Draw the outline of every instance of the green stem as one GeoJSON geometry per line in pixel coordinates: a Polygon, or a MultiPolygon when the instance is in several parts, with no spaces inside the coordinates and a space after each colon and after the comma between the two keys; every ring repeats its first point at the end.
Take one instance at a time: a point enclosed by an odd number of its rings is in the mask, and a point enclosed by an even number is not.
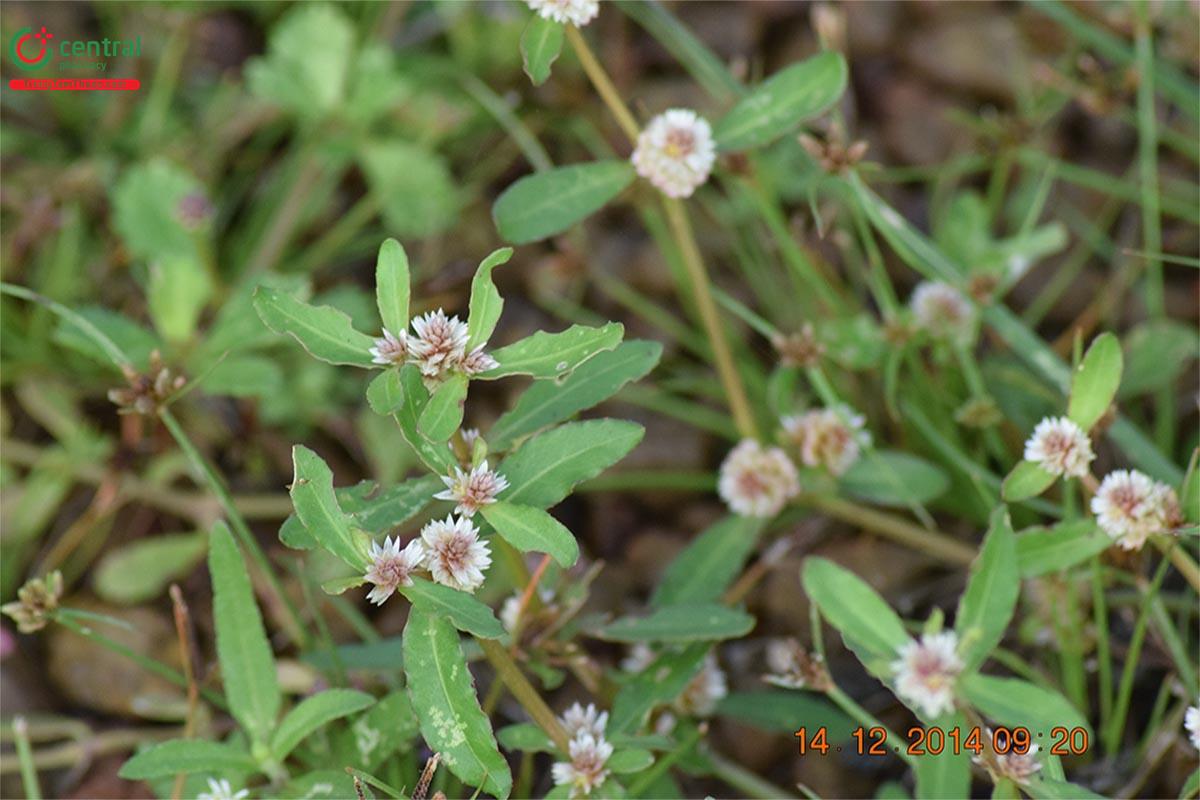
{"type": "Polygon", "coordinates": [[[682,739],[674,750],[658,759],[651,768],[643,772],[627,788],[627,796],[638,797],[680,759],[690,751],[707,731],[707,724],[702,724],[697,726],[682,739]]]}
{"type": "Polygon", "coordinates": [[[778,798],[795,798],[795,794],[766,780],[715,752],[709,752],[707,756],[715,776],[739,791],[743,797],[765,800],[778,800],[778,798]]]}
{"type": "Polygon", "coordinates": [[[477,642],[499,677],[508,688],[511,694],[525,710],[536,724],[547,734],[561,753],[566,754],[569,750],[569,736],[555,715],[542,699],[538,692],[523,675],[504,646],[495,640],[477,638],[477,642]]]}
{"type": "Polygon", "coordinates": [[[1102,569],[1098,555],[1091,558],[1091,585],[1092,589],[1094,626],[1097,632],[1098,689],[1100,712],[1100,728],[1104,729],[1111,717],[1113,697],[1111,649],[1109,639],[1109,623],[1102,569]]]}
{"type": "Polygon", "coordinates": [[[37,773],[33,760],[32,752],[28,736],[27,722],[23,716],[16,716],[12,722],[12,726],[17,755],[19,762],[23,787],[27,800],[41,800],[42,796],[37,773]]]}
{"type": "Polygon", "coordinates": [[[944,534],[917,526],[903,519],[884,512],[859,506],[839,498],[823,495],[804,495],[798,502],[802,505],[808,505],[831,516],[859,526],[942,561],[957,565],[969,565],[977,555],[975,549],[944,534]]]}

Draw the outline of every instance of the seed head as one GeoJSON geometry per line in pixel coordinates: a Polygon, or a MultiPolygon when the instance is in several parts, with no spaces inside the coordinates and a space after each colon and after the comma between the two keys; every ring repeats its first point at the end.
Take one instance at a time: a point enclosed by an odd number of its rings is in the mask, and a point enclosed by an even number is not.
{"type": "Polygon", "coordinates": [[[702,717],[710,716],[716,709],[718,702],[728,694],[727,678],[715,655],[710,651],[706,656],[701,670],[687,685],[673,704],[676,710],[682,713],[702,717]]]}
{"type": "Polygon", "coordinates": [[[781,449],[774,447],[764,448],[752,439],[745,439],[730,452],[721,466],[718,488],[719,494],[735,513],[746,516],[771,517],[778,513],[788,501],[798,494],[800,489],[796,468],[781,449]]]}
{"type": "Polygon", "coordinates": [[[484,572],[491,564],[490,551],[486,542],[478,540],[478,530],[467,517],[448,517],[443,521],[433,520],[422,529],[421,536],[427,553],[426,562],[433,578],[437,582],[456,589],[473,593],[484,581],[484,572]]]}
{"type": "Polygon", "coordinates": [[[118,414],[132,414],[151,415],[176,391],[186,384],[185,376],[173,374],[171,370],[165,366],[159,353],[156,349],[150,354],[149,367],[146,373],[138,373],[131,370],[127,371],[126,376],[128,387],[108,391],[108,399],[118,406],[118,414]]]}
{"type": "Polygon", "coordinates": [[[401,550],[399,538],[385,537],[382,547],[378,542],[372,542],[370,549],[371,564],[363,577],[365,581],[376,584],[367,596],[370,601],[378,605],[382,604],[401,586],[412,586],[411,574],[423,566],[426,555],[421,540],[413,539],[401,550]]]}
{"type": "Polygon", "coordinates": [[[715,148],[709,123],[690,109],[672,109],[654,118],[640,134],[631,159],[638,173],[666,195],[675,198],[687,198],[708,179],[715,159],[715,148]]]}
{"type": "Polygon", "coordinates": [[[21,633],[33,633],[45,627],[53,613],[57,610],[59,601],[63,591],[63,579],[60,571],[56,570],[43,577],[32,579],[18,590],[18,600],[0,606],[0,611],[14,619],[21,633]]]}
{"type": "Polygon", "coordinates": [[[785,688],[794,689],[809,689],[817,691],[826,691],[832,684],[823,659],[819,654],[807,652],[795,638],[788,637],[770,640],[767,645],[766,660],[770,673],[763,677],[766,682],[785,688]]]}
{"type": "Polygon", "coordinates": [[[1089,464],[1095,458],[1088,435],[1076,423],[1064,417],[1042,419],[1025,445],[1024,456],[1026,460],[1038,463],[1045,470],[1059,476],[1080,477],[1089,474],[1089,464]]]}
{"type": "Polygon", "coordinates": [[[799,332],[787,335],[777,335],[772,339],[772,343],[780,357],[780,363],[786,366],[794,366],[805,367],[816,366],[825,352],[826,348],[819,340],[811,323],[805,323],[799,332]]]}
{"type": "Polygon", "coordinates": [[[931,718],[953,710],[955,682],[964,665],[957,653],[957,636],[949,631],[932,634],[923,634],[920,641],[911,640],[900,648],[899,657],[891,666],[899,696],[908,703],[919,708],[931,718]]]}

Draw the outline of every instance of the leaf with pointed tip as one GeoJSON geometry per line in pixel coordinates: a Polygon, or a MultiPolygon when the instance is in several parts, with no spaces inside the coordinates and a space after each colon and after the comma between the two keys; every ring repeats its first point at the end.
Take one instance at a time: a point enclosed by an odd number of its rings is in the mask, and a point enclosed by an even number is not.
{"type": "Polygon", "coordinates": [[[369,707],[375,702],[371,695],[356,690],[333,688],[308,697],[295,706],[282,720],[271,741],[271,753],[277,761],[283,761],[300,742],[327,723],[369,707]]]}
{"type": "Polygon", "coordinates": [[[364,538],[354,532],[350,519],[341,509],[334,494],[332,473],[327,464],[313,451],[302,445],[295,445],[293,449],[294,475],[290,493],[299,520],[322,547],[357,571],[365,571],[369,562],[364,538]]]}
{"type": "Polygon", "coordinates": [[[403,404],[395,410],[394,415],[405,439],[425,465],[438,474],[450,474],[455,463],[452,453],[444,442],[433,442],[420,430],[419,419],[430,399],[429,391],[424,387],[420,372],[415,365],[406,364],[398,372],[400,387],[405,400],[403,404]]]}
{"type": "Polygon", "coordinates": [[[1001,725],[1027,727],[1034,735],[1040,734],[1045,741],[1050,738],[1051,729],[1056,726],[1075,727],[1091,730],[1086,717],[1077,710],[1069,700],[1060,693],[1017,678],[1003,678],[976,673],[962,677],[960,687],[967,700],[981,712],[1001,725]]]}
{"type": "Polygon", "coordinates": [[[661,654],[647,667],[620,687],[614,700],[607,730],[612,736],[636,730],[651,710],[657,705],[671,701],[679,695],[703,666],[705,658],[711,647],[710,642],[700,642],[686,646],[683,650],[669,650],[661,654]]]}
{"type": "Polygon", "coordinates": [[[510,243],[521,244],[547,238],[562,232],[601,208],[633,182],[636,172],[628,160],[608,160],[549,169],[523,177],[505,189],[493,204],[492,215],[500,235],[510,243]]]}
{"type": "MultiPolygon", "coordinates": [[[[946,747],[938,755],[929,751],[915,758],[914,769],[917,787],[916,796],[930,800],[957,800],[970,796],[971,768],[969,753],[965,750],[955,752],[956,748],[946,747]]],[[[943,731],[967,729],[967,721],[961,713],[939,719],[937,727],[943,731]]]]}
{"type": "Polygon", "coordinates": [[[366,394],[368,404],[375,413],[385,416],[393,414],[403,405],[404,397],[398,369],[387,369],[371,380],[367,387],[366,394]]]}
{"type": "Polygon", "coordinates": [[[743,636],[754,627],[755,619],[745,612],[715,603],[690,603],[685,605],[663,606],[643,617],[628,617],[616,620],[603,628],[599,634],[601,638],[626,642],[686,642],[720,640],[743,636]]]}
{"type": "Polygon", "coordinates": [[[691,543],[667,566],[662,579],[651,599],[651,605],[658,607],[678,604],[717,601],[740,571],[745,561],[753,550],[766,521],[760,518],[736,516],[731,515],[721,519],[706,530],[691,543]]]}
{"type": "Polygon", "coordinates": [[[599,328],[577,325],[558,333],[538,332],[524,339],[495,351],[492,355],[498,363],[498,367],[475,376],[480,379],[491,380],[516,375],[527,375],[537,379],[562,378],[599,353],[618,347],[625,331],[620,323],[610,322],[599,328]]]}
{"type": "Polygon", "coordinates": [[[531,438],[503,462],[498,471],[511,483],[501,498],[508,502],[547,508],[554,506],[566,497],[577,483],[595,476],[622,458],[641,440],[645,430],[639,425],[621,420],[601,419],[564,424],[531,438]]]}
{"type": "Polygon", "coordinates": [[[375,344],[372,338],[354,329],[350,319],[346,314],[330,306],[312,306],[285,293],[261,285],[254,293],[253,305],[265,325],[278,333],[291,335],[315,358],[332,364],[374,368],[369,350],[375,344]]]}
{"type": "Polygon", "coordinates": [[[1047,471],[1035,462],[1023,460],[1017,464],[1005,479],[1002,485],[1002,497],[1008,502],[1015,502],[1040,495],[1055,482],[1057,476],[1047,471]]]}
{"type": "Polygon", "coordinates": [[[482,638],[497,639],[504,635],[504,629],[490,608],[467,593],[414,576],[412,586],[402,586],[398,589],[414,606],[447,619],[458,629],[482,638]]]}
{"type": "Polygon", "coordinates": [[[955,620],[955,628],[961,643],[960,652],[967,670],[975,669],[1001,641],[1016,607],[1020,586],[1015,537],[1007,507],[1002,505],[993,512],[982,548],[972,567],[966,588],[960,600],[955,620]]]}
{"type": "Polygon", "coordinates": [[[522,552],[535,551],[550,554],[561,567],[570,568],[579,557],[579,548],[574,536],[566,527],[544,510],[534,507],[501,501],[482,507],[481,513],[503,538],[522,552]]]}
{"type": "Polygon", "coordinates": [[[1072,377],[1068,406],[1068,417],[1086,431],[1091,429],[1109,408],[1120,385],[1123,366],[1123,356],[1119,340],[1111,333],[1105,332],[1093,341],[1072,377]]]}
{"type": "Polygon", "coordinates": [[[418,417],[418,430],[433,443],[445,443],[461,427],[469,382],[467,376],[461,373],[453,373],[435,389],[418,417]]]}
{"type": "Polygon", "coordinates": [[[548,79],[552,64],[561,52],[564,35],[563,24],[534,14],[521,35],[520,44],[524,71],[535,86],[540,85],[548,79]]]}
{"type": "Polygon", "coordinates": [[[514,249],[508,247],[495,250],[481,262],[474,276],[469,304],[467,353],[487,342],[494,330],[501,314],[503,306],[503,300],[493,282],[492,273],[495,268],[506,263],[512,256],[514,249]]]}
{"type": "Polygon", "coordinates": [[[410,292],[410,274],[408,258],[402,245],[394,238],[385,240],[378,253],[376,268],[376,300],[384,328],[397,336],[407,329],[409,320],[410,292]]]}
{"type": "Polygon", "coordinates": [[[808,557],[802,571],[802,582],[806,593],[830,625],[840,632],[847,645],[867,668],[878,677],[891,677],[887,667],[902,645],[911,640],[901,620],[886,602],[874,589],[848,570],[824,558],[808,557]]]}
{"type": "Polygon", "coordinates": [[[168,777],[181,773],[209,772],[216,774],[257,772],[257,765],[247,752],[236,745],[198,739],[175,739],[152,745],[131,757],[120,769],[119,776],[127,780],[147,780],[168,777]]]}
{"type": "Polygon", "coordinates": [[[1111,546],[1114,541],[1100,530],[1093,519],[1083,519],[1064,522],[1049,528],[1037,528],[1024,531],[1016,537],[1016,553],[1019,571],[1022,578],[1034,577],[1066,569],[1086,561],[1111,546]]]}
{"type": "Polygon", "coordinates": [[[322,582],[321,587],[325,593],[334,596],[343,594],[344,592],[362,585],[367,582],[362,575],[352,575],[344,577],[332,579],[322,582]]]}

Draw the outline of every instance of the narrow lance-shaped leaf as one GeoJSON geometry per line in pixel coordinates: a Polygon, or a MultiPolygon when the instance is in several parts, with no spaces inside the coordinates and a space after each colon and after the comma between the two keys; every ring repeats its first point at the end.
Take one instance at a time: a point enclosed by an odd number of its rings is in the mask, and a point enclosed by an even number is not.
{"type": "Polygon", "coordinates": [[[477,375],[479,379],[489,380],[516,375],[527,375],[539,379],[559,378],[565,376],[598,353],[611,350],[620,344],[624,331],[622,324],[610,322],[599,328],[577,325],[558,333],[538,332],[515,343],[499,349],[491,354],[499,364],[496,368],[477,375]]]}
{"type": "Polygon", "coordinates": [[[706,530],[682,551],[666,568],[661,583],[651,598],[651,605],[658,607],[680,604],[716,601],[740,572],[745,561],[754,548],[765,522],[760,518],[729,516],[721,519],[706,530]]]}
{"type": "Polygon", "coordinates": [[[1017,464],[1005,479],[1002,485],[1002,494],[1004,499],[1009,502],[1016,502],[1040,495],[1055,482],[1057,476],[1041,467],[1038,463],[1024,460],[1017,464]]]}
{"type": "Polygon", "coordinates": [[[755,619],[745,612],[715,603],[690,603],[684,605],[664,606],[643,617],[629,617],[618,620],[606,626],[600,633],[601,638],[627,642],[686,642],[720,640],[743,636],[754,627],[755,619]]]}
{"type": "Polygon", "coordinates": [[[502,248],[495,251],[482,261],[474,275],[469,305],[468,330],[468,339],[466,347],[468,352],[487,342],[493,332],[502,312],[503,300],[493,282],[492,273],[495,268],[506,263],[511,257],[513,252],[512,248],[502,248]]]}
{"type": "Polygon", "coordinates": [[[152,745],[129,759],[120,769],[119,776],[127,780],[148,780],[167,777],[182,773],[207,772],[225,775],[231,773],[249,773],[257,769],[256,763],[244,749],[235,745],[198,739],[176,739],[152,745]]]}
{"type": "Polygon", "coordinates": [[[557,168],[533,174],[520,179],[506,189],[495,201],[492,212],[499,233],[508,242],[519,244],[540,240],[562,232],[601,208],[632,183],[636,172],[628,161],[611,160],[557,168]]]}
{"type": "Polygon", "coordinates": [[[1068,409],[1068,417],[1085,430],[1090,430],[1108,409],[1120,385],[1123,363],[1123,356],[1119,340],[1112,333],[1104,333],[1094,340],[1072,377],[1068,409]]]}
{"type": "Polygon", "coordinates": [[[501,499],[509,502],[548,508],[563,500],[577,483],[595,476],[625,456],[642,438],[644,430],[641,426],[625,421],[602,419],[564,424],[531,438],[503,462],[498,471],[509,480],[510,486],[501,499]]]}
{"type": "Polygon", "coordinates": [[[319,455],[301,444],[293,447],[294,476],[290,492],[297,515],[304,526],[320,545],[356,570],[366,570],[368,559],[363,541],[354,533],[349,518],[338,505],[333,489],[332,472],[319,455]]]}
{"type": "Polygon", "coordinates": [[[1023,532],[1016,537],[1016,553],[1019,571],[1022,578],[1028,578],[1066,569],[1088,560],[1111,546],[1112,540],[1100,530],[1094,520],[1084,519],[1061,523],[1051,528],[1034,529],[1023,532]]]}
{"type": "Polygon", "coordinates": [[[213,592],[213,615],[222,681],[231,712],[253,742],[266,743],[276,726],[281,700],[273,656],[242,556],[225,522],[218,522],[211,531],[209,561],[213,592]]]}
{"type": "Polygon", "coordinates": [[[408,327],[410,299],[410,271],[407,255],[402,245],[397,240],[390,238],[385,240],[378,253],[376,268],[376,300],[384,327],[397,336],[408,327]]]}
{"type": "Polygon", "coordinates": [[[278,333],[291,335],[314,357],[331,364],[371,368],[373,364],[369,351],[375,342],[372,338],[354,329],[350,320],[343,312],[328,306],[311,306],[285,293],[266,287],[259,287],[254,294],[254,307],[265,324],[278,333]]]}
{"type": "Polygon", "coordinates": [[[851,572],[825,559],[810,556],[803,567],[802,580],[805,591],[811,601],[816,604],[823,617],[840,632],[848,645],[868,669],[879,677],[889,672],[886,667],[909,638],[901,620],[876,591],[851,572]]]}
{"type": "Polygon", "coordinates": [[[457,373],[451,375],[436,388],[418,418],[418,430],[433,443],[445,443],[461,425],[464,413],[469,381],[465,374],[457,373]]]}
{"type": "Polygon", "coordinates": [[[334,688],[326,690],[303,700],[283,718],[271,741],[271,752],[275,759],[281,761],[305,738],[329,722],[366,708],[375,702],[371,695],[355,690],[334,688]]]}
{"type": "Polygon", "coordinates": [[[522,33],[520,44],[524,70],[534,85],[540,85],[548,79],[552,64],[557,58],[561,51],[564,35],[563,24],[534,14],[522,33]]]}
{"type": "Polygon", "coordinates": [[[401,586],[400,591],[415,607],[443,617],[460,630],[486,639],[496,639],[504,635],[504,629],[489,607],[477,600],[470,594],[420,578],[413,578],[412,586],[401,586]]]}
{"type": "MultiPolygon", "coordinates": [[[[970,795],[971,768],[969,751],[947,746],[937,755],[928,749],[924,755],[915,756],[914,769],[917,786],[916,796],[933,800],[959,800],[970,795]]],[[[951,716],[945,716],[937,721],[936,727],[942,731],[967,730],[968,726],[966,719],[960,712],[951,716]]]]}
{"type": "Polygon", "coordinates": [[[481,510],[484,517],[504,539],[522,552],[536,551],[550,554],[560,566],[567,569],[577,561],[579,553],[578,544],[570,531],[547,512],[539,508],[500,501],[484,506],[481,510]]]}
{"type": "Polygon", "coordinates": [[[1079,727],[1091,731],[1087,719],[1063,695],[1021,679],[996,677],[976,673],[962,678],[959,686],[970,703],[999,724],[1011,727],[1018,726],[1027,727],[1036,737],[1040,733],[1043,741],[1049,740],[1051,728],[1059,726],[1070,728],[1079,727]]]}
{"type": "Polygon", "coordinates": [[[633,731],[656,705],[667,702],[675,698],[701,669],[712,644],[705,642],[689,645],[680,651],[668,651],[660,655],[651,664],[622,686],[615,697],[607,731],[612,736],[633,731]]]}
{"type": "Polygon", "coordinates": [[[1001,506],[992,513],[989,530],[980,553],[972,567],[967,586],[961,598],[954,626],[961,642],[960,651],[968,671],[978,666],[1001,641],[1015,609],[1020,587],[1020,576],[1018,571],[1015,539],[1007,507],[1001,506]]]}
{"type": "Polygon", "coordinates": [[[437,615],[414,607],[410,613],[403,637],[405,670],[411,699],[420,722],[423,738],[433,751],[442,754],[444,764],[463,781],[501,798],[507,798],[512,786],[511,770],[498,750],[489,720],[480,707],[472,677],[462,652],[457,631],[437,615]]]}
{"type": "Polygon", "coordinates": [[[424,386],[419,370],[415,365],[406,364],[398,372],[399,385],[405,401],[394,411],[396,420],[405,439],[427,467],[439,474],[449,474],[455,463],[451,452],[444,442],[434,442],[420,430],[419,419],[430,399],[429,393],[424,386]]]}

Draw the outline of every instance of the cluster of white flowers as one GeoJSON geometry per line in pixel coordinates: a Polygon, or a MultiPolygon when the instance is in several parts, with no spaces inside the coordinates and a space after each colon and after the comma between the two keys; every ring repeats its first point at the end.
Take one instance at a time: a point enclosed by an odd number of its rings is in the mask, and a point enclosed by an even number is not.
{"type": "Polygon", "coordinates": [[[450,372],[459,371],[469,376],[495,368],[498,362],[484,352],[482,345],[467,353],[468,325],[455,317],[448,317],[441,308],[414,318],[411,322],[414,335],[409,335],[405,330],[395,333],[383,328],[383,336],[374,340],[374,345],[369,349],[373,363],[390,366],[414,363],[428,384],[435,384],[445,379],[450,372]]]}
{"type": "MultiPolygon", "coordinates": [[[[986,769],[994,780],[1007,779],[1019,785],[1025,785],[1032,776],[1042,769],[1042,765],[1035,756],[1039,750],[1039,745],[1033,742],[1024,753],[1019,753],[1010,748],[1006,753],[993,753],[989,760],[981,755],[974,756],[972,760],[986,769]]],[[[994,732],[987,728],[984,733],[989,741],[993,741],[994,732]]]]}
{"type": "Polygon", "coordinates": [[[855,413],[847,407],[843,406],[836,409],[820,409],[808,411],[802,414],[784,417],[781,421],[787,439],[798,448],[802,463],[810,467],[822,466],[834,475],[842,475],[857,461],[864,446],[870,446],[870,434],[863,430],[865,423],[864,417],[855,413]]]}
{"type": "Polygon", "coordinates": [[[1095,457],[1088,434],[1070,419],[1063,417],[1042,419],[1025,444],[1024,458],[1037,464],[1054,475],[1070,477],[1082,477],[1089,474],[1089,465],[1095,457]]]}
{"type": "Polygon", "coordinates": [[[1185,716],[1185,728],[1188,732],[1191,743],[1198,750],[1200,750],[1200,706],[1192,706],[1187,709],[1185,716]]]}
{"type": "Polygon", "coordinates": [[[225,779],[214,779],[210,778],[207,780],[208,786],[208,791],[199,793],[196,800],[242,800],[248,796],[248,790],[244,788],[234,792],[229,781],[225,779]]]}
{"type": "Polygon", "coordinates": [[[655,117],[639,135],[631,160],[638,174],[668,196],[674,198],[686,198],[707,181],[716,157],[715,145],[709,123],[690,109],[671,109],[655,117]]]}
{"type": "Polygon", "coordinates": [[[1179,525],[1181,517],[1177,496],[1172,488],[1136,470],[1116,470],[1104,478],[1091,502],[1091,508],[1099,525],[1123,550],[1139,550],[1150,535],[1170,531],[1179,525]]]}
{"type": "Polygon", "coordinates": [[[526,0],[529,7],[542,18],[564,24],[570,24],[578,27],[582,27],[594,19],[599,11],[599,0],[526,0]]]}
{"type": "Polygon", "coordinates": [[[961,292],[945,283],[928,281],[918,285],[911,295],[910,306],[918,326],[936,337],[949,339],[961,343],[969,342],[974,333],[975,321],[975,311],[973,305],[961,292]]]}
{"type": "Polygon", "coordinates": [[[411,586],[413,572],[427,568],[434,581],[458,590],[473,592],[484,582],[484,571],[491,565],[491,556],[487,543],[478,538],[478,531],[469,518],[448,516],[445,520],[433,520],[424,526],[418,539],[413,539],[401,550],[399,538],[385,537],[383,544],[371,543],[370,555],[371,562],[363,578],[374,586],[368,594],[368,599],[377,604],[382,604],[401,586],[411,586]]]}
{"type": "Polygon", "coordinates": [[[800,490],[797,470],[784,452],[776,447],[765,448],[751,438],[739,443],[727,456],[721,466],[718,487],[719,495],[735,513],[746,516],[771,517],[778,513],[800,490]]]}
{"type": "Polygon", "coordinates": [[[932,718],[953,710],[955,706],[954,693],[955,682],[964,665],[957,653],[957,637],[952,631],[923,634],[920,641],[911,640],[899,649],[899,658],[891,664],[897,692],[902,699],[918,707],[928,716],[932,718]]]}
{"type": "Polygon", "coordinates": [[[556,762],[552,767],[552,776],[555,784],[568,786],[570,798],[590,795],[593,790],[603,784],[609,773],[605,765],[614,750],[604,737],[608,716],[608,712],[599,712],[592,703],[585,708],[576,702],[562,715],[561,722],[570,737],[569,750],[570,762],[556,762]]]}
{"type": "Polygon", "coordinates": [[[482,463],[467,471],[458,467],[454,467],[454,475],[441,477],[448,489],[433,495],[437,499],[456,501],[455,513],[470,518],[484,506],[495,502],[496,496],[509,486],[507,479],[490,469],[488,463],[485,459],[482,463]]]}

